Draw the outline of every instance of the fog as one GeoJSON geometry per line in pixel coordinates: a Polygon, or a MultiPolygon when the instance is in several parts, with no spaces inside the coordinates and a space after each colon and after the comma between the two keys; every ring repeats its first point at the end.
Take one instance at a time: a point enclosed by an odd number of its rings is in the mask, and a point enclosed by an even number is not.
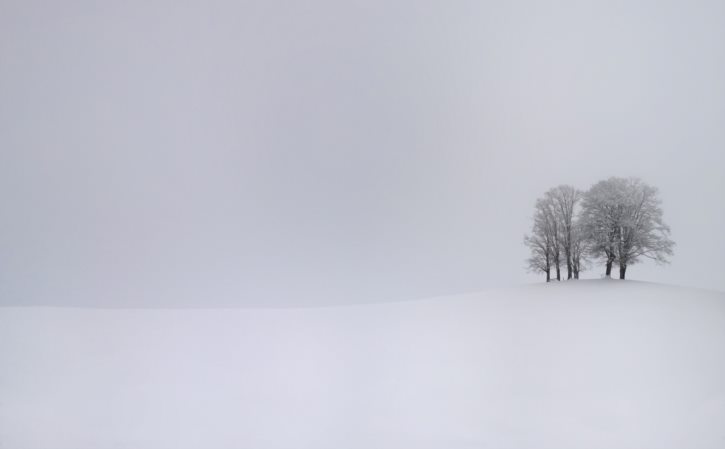
{"type": "MultiPolygon", "coordinates": [[[[127,307],[286,306],[387,301],[449,294],[544,280],[525,271],[524,233],[528,232],[535,199],[548,188],[565,182],[584,189],[608,176],[638,176],[660,189],[665,219],[677,244],[671,265],[637,264],[626,272],[633,279],[725,290],[725,2],[422,2],[418,1],[194,2],[43,2],[4,0],[0,4],[0,305],[35,305],[127,307]]],[[[583,277],[599,277],[604,269],[596,264],[583,277]]]]}

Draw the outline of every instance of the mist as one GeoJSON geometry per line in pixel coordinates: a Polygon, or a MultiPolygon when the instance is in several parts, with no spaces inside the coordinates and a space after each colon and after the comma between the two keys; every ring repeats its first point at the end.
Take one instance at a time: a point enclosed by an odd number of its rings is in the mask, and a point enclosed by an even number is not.
{"type": "MultiPolygon", "coordinates": [[[[390,301],[444,295],[544,280],[526,272],[523,234],[529,231],[535,199],[550,187],[565,183],[584,189],[608,176],[637,176],[658,188],[676,246],[671,265],[636,264],[627,273],[632,279],[725,290],[725,82],[725,4],[721,2],[491,2],[333,1],[285,2],[122,2],[102,4],[72,0],[63,3],[2,1],[0,14],[0,305],[127,307],[290,306],[390,301]]],[[[599,278],[604,269],[596,264],[581,276],[599,278]]]]}

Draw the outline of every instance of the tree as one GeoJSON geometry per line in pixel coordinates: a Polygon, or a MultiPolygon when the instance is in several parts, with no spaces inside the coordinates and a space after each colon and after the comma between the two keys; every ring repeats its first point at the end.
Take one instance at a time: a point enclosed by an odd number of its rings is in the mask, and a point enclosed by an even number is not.
{"type": "Polygon", "coordinates": [[[668,256],[672,256],[674,243],[669,237],[670,229],[663,221],[663,212],[661,208],[661,202],[657,195],[657,188],[648,185],[636,178],[629,178],[621,181],[622,185],[623,197],[622,211],[615,254],[620,268],[620,279],[625,279],[627,266],[637,263],[640,257],[650,258],[661,264],[668,263],[668,256]]]}
{"type": "Polygon", "coordinates": [[[561,281],[561,240],[560,227],[554,211],[553,205],[549,199],[544,201],[546,207],[544,214],[548,223],[548,227],[550,234],[551,244],[552,262],[556,272],[556,280],[561,281]]]}
{"type": "Polygon", "coordinates": [[[524,238],[525,245],[529,247],[531,251],[531,255],[527,261],[529,271],[536,272],[543,272],[546,276],[546,282],[550,282],[551,257],[550,248],[547,242],[539,236],[534,234],[530,236],[526,235],[524,238]]]}
{"type": "Polygon", "coordinates": [[[545,198],[556,222],[557,238],[557,245],[564,253],[566,259],[567,273],[567,279],[571,279],[573,274],[573,224],[575,213],[575,209],[581,197],[581,192],[577,189],[568,185],[561,185],[551,189],[545,193],[545,198]]]}
{"type": "Polygon", "coordinates": [[[551,271],[552,265],[557,266],[557,279],[559,279],[559,271],[558,267],[559,259],[559,252],[556,221],[553,216],[550,204],[546,199],[538,199],[535,206],[534,223],[532,229],[532,234],[524,236],[524,244],[530,248],[531,255],[527,262],[530,270],[536,272],[540,271],[545,273],[547,282],[551,281],[551,271]]]}
{"type": "Polygon", "coordinates": [[[600,181],[583,195],[581,217],[583,228],[588,245],[587,250],[592,257],[604,259],[607,277],[611,277],[612,264],[616,258],[615,248],[617,243],[619,225],[621,221],[621,200],[617,191],[619,178],[611,178],[605,181],[600,181]]]}
{"type": "Polygon", "coordinates": [[[580,219],[578,219],[572,224],[571,245],[571,259],[573,275],[574,279],[579,279],[579,275],[581,271],[584,271],[586,261],[585,257],[588,250],[588,243],[586,237],[585,231],[580,219]]]}
{"type": "Polygon", "coordinates": [[[620,279],[624,279],[627,267],[637,262],[641,256],[651,258],[663,264],[672,253],[673,242],[669,238],[669,229],[662,220],[662,212],[656,189],[647,185],[637,178],[622,178],[612,177],[594,185],[583,197],[581,220],[589,251],[592,256],[604,259],[607,277],[611,277],[612,264],[616,261],[620,267],[620,279]]]}

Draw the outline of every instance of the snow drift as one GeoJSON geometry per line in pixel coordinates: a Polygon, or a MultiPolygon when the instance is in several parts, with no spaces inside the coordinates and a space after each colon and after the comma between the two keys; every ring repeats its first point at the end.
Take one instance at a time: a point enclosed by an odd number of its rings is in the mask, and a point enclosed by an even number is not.
{"type": "Polygon", "coordinates": [[[725,439],[725,294],[629,281],[582,281],[495,290],[477,294],[398,303],[301,309],[183,309],[179,310],[24,308],[0,308],[0,449],[14,449],[315,448],[497,448],[723,448],[725,439]]]}

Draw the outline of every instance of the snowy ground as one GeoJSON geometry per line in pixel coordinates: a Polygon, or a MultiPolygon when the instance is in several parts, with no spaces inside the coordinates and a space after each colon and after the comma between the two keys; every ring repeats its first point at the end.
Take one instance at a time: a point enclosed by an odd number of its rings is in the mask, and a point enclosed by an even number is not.
{"type": "Polygon", "coordinates": [[[581,281],[551,285],[538,285],[446,298],[386,304],[300,309],[131,310],[52,308],[0,308],[0,449],[128,449],[239,448],[249,449],[444,448],[578,448],[725,448],[725,294],[629,281],[581,281]]]}

